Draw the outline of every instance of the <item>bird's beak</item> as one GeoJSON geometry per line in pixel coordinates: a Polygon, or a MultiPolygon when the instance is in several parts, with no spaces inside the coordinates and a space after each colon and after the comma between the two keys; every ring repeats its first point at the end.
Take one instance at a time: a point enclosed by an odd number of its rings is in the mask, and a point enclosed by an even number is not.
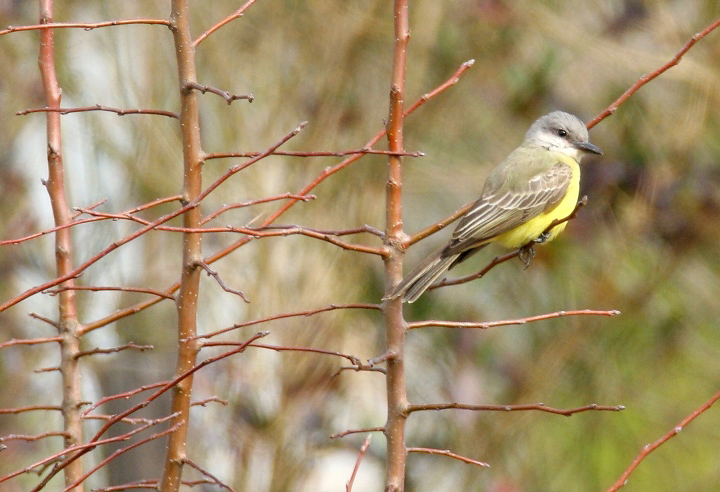
{"type": "Polygon", "coordinates": [[[596,154],[600,155],[604,155],[601,149],[595,145],[589,142],[578,142],[580,143],[575,143],[574,145],[577,149],[596,154]]]}

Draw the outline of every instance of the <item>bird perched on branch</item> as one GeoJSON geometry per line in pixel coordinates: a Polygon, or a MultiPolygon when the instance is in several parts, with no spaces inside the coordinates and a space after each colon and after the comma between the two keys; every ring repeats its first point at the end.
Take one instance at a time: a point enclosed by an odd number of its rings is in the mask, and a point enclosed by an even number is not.
{"type": "Polygon", "coordinates": [[[585,153],[603,154],[601,150],[590,142],[585,124],[576,116],[557,110],[536,120],[526,133],[524,142],[490,173],[485,182],[481,196],[461,219],[448,243],[423,261],[382,299],[395,299],[401,296],[405,302],[413,302],[439,277],[448,269],[463,261],[493,241],[509,249],[517,249],[534,241],[539,243],[553,240],[565,227],[568,222],[563,222],[546,231],[553,221],[567,218],[575,208],[579,197],[580,161],[585,153]]]}

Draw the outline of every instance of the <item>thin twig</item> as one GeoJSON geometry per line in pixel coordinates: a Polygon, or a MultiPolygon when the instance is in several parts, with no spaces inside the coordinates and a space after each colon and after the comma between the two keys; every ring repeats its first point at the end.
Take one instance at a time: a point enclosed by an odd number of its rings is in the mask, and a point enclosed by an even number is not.
{"type": "Polygon", "coordinates": [[[200,91],[204,94],[208,92],[215,94],[223,98],[229,106],[234,100],[248,100],[249,103],[253,103],[254,97],[252,94],[240,95],[235,95],[221,89],[210,86],[202,85],[198,83],[194,82],[189,82],[184,86],[188,89],[192,89],[200,91]]]}
{"type": "Polygon", "coordinates": [[[706,36],[720,25],[720,19],[718,19],[701,31],[695,34],[677,54],[668,62],[649,74],[644,75],[632,86],[615,101],[589,122],[586,124],[589,130],[598,123],[615,112],[618,108],[623,103],[643,86],[663,73],[670,68],[678,64],[681,59],[698,41],[706,36]]]}
{"type": "MultiPolygon", "coordinates": [[[[383,150],[368,148],[357,149],[341,151],[277,151],[271,155],[302,157],[342,157],[350,155],[364,155],[368,154],[375,155],[384,155],[414,157],[424,157],[425,153],[416,151],[399,151],[383,150]]],[[[250,152],[240,152],[210,153],[205,155],[206,160],[225,158],[244,158],[255,157],[260,153],[255,150],[250,152]]]]}
{"type": "Polygon", "coordinates": [[[458,328],[485,329],[502,326],[516,325],[520,325],[532,322],[568,316],[615,316],[620,314],[620,311],[614,310],[586,310],[565,310],[529,317],[516,319],[485,322],[461,322],[438,320],[426,320],[408,323],[407,328],[409,330],[420,328],[429,327],[458,328]]]}
{"type": "Polygon", "coordinates": [[[385,432],[385,427],[370,427],[367,428],[347,430],[339,433],[333,434],[328,437],[331,439],[335,439],[345,437],[349,435],[360,433],[377,432],[385,432]]]}
{"type": "Polygon", "coordinates": [[[284,313],[254,320],[238,323],[230,327],[205,334],[196,336],[197,339],[209,339],[233,330],[277,320],[295,317],[308,317],[317,314],[340,309],[359,309],[382,310],[379,304],[367,304],[357,303],[355,304],[331,304],[324,307],[311,310],[289,313],[284,313]]]}
{"type": "Polygon", "coordinates": [[[66,290],[77,290],[98,292],[103,291],[115,291],[152,294],[170,300],[175,300],[174,296],[158,290],[146,288],[132,287],[99,286],[73,286],[71,287],[60,287],[42,292],[52,296],[66,290]]]}
{"type": "Polygon", "coordinates": [[[544,403],[512,405],[482,405],[466,404],[454,402],[450,403],[428,404],[412,404],[407,407],[408,414],[419,411],[438,411],[452,409],[479,411],[511,412],[514,411],[538,411],[567,416],[571,416],[577,413],[592,411],[612,411],[617,412],[625,409],[623,405],[615,406],[606,406],[594,404],[568,409],[563,409],[546,406],[544,403]]]}
{"type": "Polygon", "coordinates": [[[69,108],[35,108],[18,111],[15,114],[19,116],[27,115],[32,113],[49,112],[55,112],[63,115],[67,115],[73,113],[99,111],[111,112],[121,116],[135,114],[158,115],[179,119],[179,114],[170,111],[150,109],[120,109],[97,104],[93,106],[69,108]]]}
{"type": "Polygon", "coordinates": [[[249,298],[247,297],[245,293],[239,290],[233,289],[226,285],[220,277],[218,273],[210,268],[207,264],[201,261],[199,261],[194,264],[205,270],[208,276],[212,276],[224,291],[234,294],[242,298],[246,303],[250,302],[249,298]]]}
{"type": "Polygon", "coordinates": [[[246,3],[230,15],[214,25],[209,29],[203,33],[196,39],[193,42],[193,47],[196,47],[210,35],[225,25],[234,20],[242,16],[244,13],[256,0],[248,0],[246,3]]]}
{"type": "Polygon", "coordinates": [[[346,484],[346,492],[352,492],[352,488],[361,463],[364,456],[370,444],[371,440],[372,434],[369,434],[366,438],[363,444],[360,449],[356,462],[349,480],[346,484]]]}
{"type": "Polygon", "coordinates": [[[0,30],[0,36],[15,32],[35,30],[74,28],[79,28],[87,31],[99,28],[126,25],[135,25],[139,24],[160,25],[169,26],[169,21],[164,19],[129,19],[125,20],[118,20],[95,23],[50,23],[21,26],[9,26],[4,30],[0,30]]]}
{"type": "Polygon", "coordinates": [[[707,401],[684,419],[671,430],[659,439],[652,443],[646,445],[627,469],[623,473],[619,479],[606,491],[609,492],[614,492],[618,490],[626,484],[630,475],[647,456],[679,433],[691,422],[696,418],[705,412],[715,403],[720,399],[720,392],[717,392],[707,401]]]}
{"type": "Polygon", "coordinates": [[[233,492],[236,490],[221,481],[215,476],[198,465],[189,459],[184,457],[183,463],[193,468],[209,479],[212,483],[223,489],[233,492]]]}
{"type": "Polygon", "coordinates": [[[408,453],[421,453],[446,456],[466,463],[475,465],[483,467],[489,467],[491,466],[487,463],[475,460],[452,452],[448,450],[444,450],[432,448],[414,447],[410,447],[406,449],[408,453]]]}
{"type": "Polygon", "coordinates": [[[121,346],[104,349],[96,348],[91,350],[79,352],[76,357],[78,358],[91,355],[104,354],[110,354],[115,353],[126,350],[137,350],[142,351],[149,350],[153,350],[155,346],[149,345],[138,345],[132,342],[126,344],[121,346]]]}

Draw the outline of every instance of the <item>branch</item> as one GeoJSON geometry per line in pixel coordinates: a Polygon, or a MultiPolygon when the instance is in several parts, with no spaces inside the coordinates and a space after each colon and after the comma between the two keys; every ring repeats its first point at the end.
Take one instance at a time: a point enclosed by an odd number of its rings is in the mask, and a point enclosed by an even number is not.
{"type": "Polygon", "coordinates": [[[668,62],[653,72],[642,76],[638,81],[609,106],[589,122],[586,124],[589,130],[598,123],[615,112],[622,103],[623,103],[643,86],[663,73],[672,67],[678,64],[681,59],[698,41],[706,36],[720,25],[720,19],[718,19],[701,31],[695,34],[677,54],[668,62]]]}
{"type": "Polygon", "coordinates": [[[242,16],[244,13],[256,0],[248,0],[244,5],[239,8],[232,14],[219,22],[213,26],[194,40],[192,44],[194,48],[207,38],[211,34],[230,22],[242,16]]]}
{"type": "Polygon", "coordinates": [[[623,405],[615,406],[605,406],[594,404],[568,409],[562,409],[551,407],[547,407],[544,403],[513,405],[476,405],[453,402],[451,403],[427,404],[414,404],[407,407],[408,414],[419,411],[437,411],[451,409],[455,409],[477,411],[495,411],[500,412],[523,411],[538,411],[567,416],[571,416],[577,413],[592,411],[612,411],[617,412],[625,409],[623,405]]]}
{"type": "Polygon", "coordinates": [[[51,337],[34,339],[12,339],[6,342],[0,343],[0,350],[11,346],[18,345],[35,345],[54,342],[58,343],[62,341],[62,339],[59,335],[55,337],[51,337]]]}
{"type": "Polygon", "coordinates": [[[41,410],[60,411],[63,409],[59,406],[41,405],[32,405],[32,406],[9,408],[5,409],[0,409],[0,415],[9,414],[16,414],[28,412],[41,410]]]}
{"type": "Polygon", "coordinates": [[[385,427],[370,427],[368,428],[349,430],[334,434],[329,436],[330,439],[333,439],[345,437],[349,435],[360,433],[377,432],[385,432],[385,427]]]}
{"type": "Polygon", "coordinates": [[[408,323],[407,328],[409,330],[426,327],[461,328],[486,329],[501,326],[520,325],[532,322],[568,316],[615,316],[621,313],[616,310],[603,311],[586,309],[580,310],[560,311],[518,319],[487,322],[460,322],[437,320],[427,320],[408,323]]]}
{"type": "Polygon", "coordinates": [[[318,309],[289,313],[285,313],[258,319],[235,324],[233,326],[202,335],[195,336],[198,339],[208,339],[233,330],[271,321],[295,317],[306,317],[325,312],[341,309],[361,309],[382,310],[379,304],[359,304],[332,304],[318,309]]]}
{"type": "Polygon", "coordinates": [[[180,118],[178,114],[170,111],[149,109],[122,109],[104,106],[97,103],[96,105],[87,107],[67,108],[36,108],[28,109],[16,112],[15,114],[19,116],[27,115],[32,113],[47,112],[55,112],[61,115],[65,115],[73,113],[82,112],[101,111],[112,112],[120,116],[132,114],[144,114],[165,116],[177,119],[180,118]]]}
{"type": "Polygon", "coordinates": [[[223,98],[229,106],[234,100],[240,100],[244,99],[251,103],[253,102],[254,98],[253,94],[241,95],[235,95],[223,90],[214,87],[202,85],[196,82],[189,82],[184,85],[188,89],[192,89],[197,90],[203,93],[209,92],[217,95],[223,98]]]}
{"type": "Polygon", "coordinates": [[[174,296],[158,290],[146,288],[130,287],[99,286],[73,286],[71,287],[61,287],[45,291],[43,293],[53,296],[66,290],[73,290],[92,291],[96,292],[103,291],[119,291],[124,292],[145,293],[154,295],[166,299],[175,300],[174,296]]]}
{"type": "Polygon", "coordinates": [[[201,261],[199,261],[194,263],[203,269],[207,272],[208,276],[212,276],[221,287],[225,291],[236,295],[240,297],[247,303],[251,302],[243,291],[233,289],[227,286],[220,277],[218,273],[210,268],[207,264],[201,261]]]}
{"type": "Polygon", "coordinates": [[[223,489],[233,492],[236,490],[221,481],[216,477],[212,474],[205,470],[195,463],[188,458],[184,458],[183,463],[193,468],[209,479],[211,484],[212,483],[216,485],[223,489]]]}
{"type": "MultiPolygon", "coordinates": [[[[349,155],[367,155],[365,154],[417,157],[423,157],[426,155],[422,152],[382,150],[368,148],[341,151],[275,151],[272,155],[290,156],[299,157],[341,157],[349,155]]],[[[250,152],[209,153],[205,155],[206,160],[225,158],[242,158],[255,157],[260,153],[255,150],[250,152]]]]}
{"type": "Polygon", "coordinates": [[[21,441],[32,442],[50,437],[62,437],[67,438],[71,436],[67,432],[57,431],[51,431],[42,434],[36,435],[21,435],[13,434],[4,436],[0,436],[0,443],[10,441],[17,440],[21,441]]]}
{"type": "Polygon", "coordinates": [[[460,455],[452,452],[448,450],[443,450],[431,448],[413,447],[409,447],[407,450],[408,453],[416,452],[414,453],[423,453],[435,455],[441,455],[450,457],[469,464],[472,464],[483,467],[490,467],[489,463],[482,462],[469,458],[460,455]]]}
{"type": "MultiPolygon", "coordinates": [[[[158,300],[151,300],[127,307],[94,322],[85,324],[83,334],[91,331],[143,310],[155,304],[158,300]]],[[[475,62],[471,60],[462,64],[449,79],[417,100],[410,108],[405,111],[404,116],[408,116],[426,102],[456,84],[460,76],[475,62]]],[[[311,182],[295,195],[305,196],[326,179],[361,158],[363,154],[354,155],[331,167],[327,168],[311,182]]],[[[211,264],[226,256],[250,241],[250,238],[243,238],[212,255],[204,259],[205,263],[211,264]]],[[[291,199],[290,202],[280,207],[270,216],[262,222],[262,226],[267,226],[273,223],[288,210],[300,200],[291,199]]],[[[387,130],[383,129],[375,135],[365,144],[364,148],[370,148],[378,142],[385,134],[387,130]]],[[[262,154],[257,156],[254,160],[245,164],[243,168],[275,152],[284,140],[277,145],[272,147],[262,154]]],[[[176,292],[179,286],[176,282],[165,291],[169,293],[176,292]]],[[[4,308],[0,306],[0,312],[4,308]]]]}
{"type": "Polygon", "coordinates": [[[146,24],[153,25],[160,25],[169,26],[169,21],[162,19],[129,19],[127,20],[118,20],[95,23],[53,23],[51,22],[42,24],[21,26],[8,26],[8,28],[0,31],[0,36],[15,32],[35,30],[60,29],[63,28],[79,28],[87,31],[99,28],[126,25],[146,24]]]}
{"type": "Polygon", "coordinates": [[[78,358],[91,355],[116,353],[122,351],[131,349],[136,350],[142,351],[155,349],[153,345],[138,345],[132,342],[121,346],[110,348],[104,349],[96,348],[91,350],[79,352],[76,357],[78,358]]]}
{"type": "Polygon", "coordinates": [[[316,195],[310,195],[304,196],[287,193],[276,196],[236,203],[224,206],[202,219],[200,224],[203,225],[227,211],[234,209],[241,208],[273,201],[288,199],[295,199],[303,202],[316,199],[316,195]]]}
{"type": "Polygon", "coordinates": [[[619,479],[609,488],[607,492],[613,492],[618,490],[626,484],[630,475],[647,456],[675,436],[685,427],[696,418],[706,411],[716,402],[720,399],[720,391],[714,395],[706,402],[685,418],[675,427],[655,442],[646,445],[632,463],[623,473],[619,479]]]}
{"type": "Polygon", "coordinates": [[[352,489],[354,482],[356,476],[363,458],[370,444],[371,439],[372,435],[370,433],[366,438],[360,450],[354,467],[351,476],[349,480],[346,484],[346,492],[352,492],[352,489]]]}

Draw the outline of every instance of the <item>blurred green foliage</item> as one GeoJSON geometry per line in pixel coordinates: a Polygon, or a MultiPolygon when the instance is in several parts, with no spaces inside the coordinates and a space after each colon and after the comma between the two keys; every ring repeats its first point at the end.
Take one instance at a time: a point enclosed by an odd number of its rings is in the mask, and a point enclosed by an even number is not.
{"type": "MultiPolygon", "coordinates": [[[[492,464],[485,470],[442,457],[410,455],[408,491],[480,490],[497,492],[603,490],[613,483],[646,443],[656,440],[718,390],[720,375],[720,171],[720,31],[697,43],[678,66],[648,84],[590,133],[606,155],[585,160],[582,186],[590,201],[557,242],[541,248],[527,272],[518,261],[501,265],[480,281],[430,292],[406,309],[408,319],[497,320],[571,309],[619,309],[623,314],[613,318],[569,317],[520,326],[466,331],[429,328],[408,333],[408,385],[411,401],[492,404],[543,403],[560,408],[596,403],[626,405],[621,413],[588,412],[568,418],[536,412],[498,414],[455,411],[412,415],[407,444],[447,449],[492,464]]],[[[486,173],[520,142],[527,127],[538,115],[561,108],[589,121],[642,75],[667,62],[692,36],[720,15],[717,1],[610,0],[606,2],[469,0],[411,2],[411,30],[406,105],[444,81],[468,58],[477,60],[456,86],[424,105],[406,120],[406,149],[424,151],[427,157],[404,160],[405,227],[409,234],[441,219],[477,197],[486,173]]],[[[202,98],[202,129],[206,152],[263,150],[305,119],[310,125],[286,146],[297,151],[358,149],[383,126],[386,116],[393,41],[391,1],[259,1],[243,16],[209,37],[196,51],[200,82],[237,93],[253,93],[256,101],[228,104],[209,93],[202,98]]],[[[197,400],[216,396],[230,402],[196,409],[188,456],[239,490],[306,491],[342,490],[364,436],[328,440],[329,433],[385,423],[385,391],[381,374],[345,372],[333,378],[340,365],[333,357],[257,350],[198,372],[195,387],[197,400]]],[[[377,302],[382,295],[382,262],[300,236],[255,240],[216,265],[226,283],[247,292],[251,305],[222,292],[212,279],[203,280],[201,328],[206,332],[265,316],[347,302],[377,302]]],[[[108,199],[102,210],[120,211],[179,191],[182,180],[180,140],[176,122],[159,117],[83,113],[65,116],[65,156],[73,207],[108,199]]],[[[57,31],[57,59],[65,106],[177,109],[177,84],[170,32],[155,25],[57,31]]],[[[1,37],[0,124],[0,216],[4,239],[51,227],[51,213],[40,179],[46,177],[43,116],[14,116],[15,111],[43,105],[37,66],[37,32],[1,37]]],[[[89,335],[87,347],[133,342],[156,344],[154,354],[117,354],[84,361],[84,378],[89,400],[169,377],[173,366],[175,309],[168,302],[89,335]]],[[[632,475],[627,491],[715,491],[720,480],[720,415],[713,408],[650,457],[632,475]]],[[[280,222],[324,229],[383,226],[385,158],[369,155],[316,188],[317,199],[296,205],[280,222]]],[[[269,343],[337,350],[369,359],[383,352],[382,318],[376,312],[352,310],[284,320],[240,330],[227,338],[241,341],[262,328],[270,330],[269,343]]],[[[166,287],[178,277],[180,246],[178,237],[157,232],[113,254],[81,278],[84,284],[166,287]]],[[[305,159],[276,156],[240,173],[207,199],[205,213],[223,204],[298,191],[338,158],[305,159]]],[[[57,376],[31,371],[58,363],[53,347],[7,348],[0,355],[0,408],[59,402],[57,376]]],[[[0,249],[0,291],[4,300],[54,275],[51,238],[0,249]]],[[[91,22],[110,19],[168,17],[166,2],[88,2],[56,1],[56,20],[91,22]]],[[[128,453],[94,478],[97,486],[160,476],[161,443],[128,453]]],[[[53,335],[50,327],[27,317],[29,311],[53,318],[53,297],[36,297],[0,315],[1,340],[53,335]]],[[[134,229],[130,224],[114,223],[77,228],[78,262],[134,229]]],[[[80,293],[83,322],[89,322],[143,299],[137,294],[80,293]]],[[[0,475],[60,449],[57,440],[11,446],[0,454],[0,475]]],[[[381,489],[384,442],[377,435],[360,470],[354,491],[381,489]]],[[[0,417],[0,434],[43,433],[60,418],[35,413],[0,417]]],[[[193,5],[196,36],[237,8],[241,2],[220,0],[193,5]]],[[[34,24],[37,6],[29,2],[0,2],[0,25],[34,24]]],[[[243,226],[270,214],[278,203],[227,212],[213,223],[243,226]]],[[[446,230],[413,247],[406,256],[409,267],[447,238],[446,230]]],[[[498,250],[482,254],[458,268],[458,275],[480,269],[498,250]]],[[[236,161],[214,160],[205,165],[207,184],[236,161]]],[[[204,239],[208,255],[238,238],[221,234],[204,239]]],[[[377,238],[354,236],[354,242],[377,245],[377,238]]],[[[147,415],[160,416],[167,409],[156,403],[147,415]]],[[[107,414],[128,403],[103,408],[107,414]]]]}

